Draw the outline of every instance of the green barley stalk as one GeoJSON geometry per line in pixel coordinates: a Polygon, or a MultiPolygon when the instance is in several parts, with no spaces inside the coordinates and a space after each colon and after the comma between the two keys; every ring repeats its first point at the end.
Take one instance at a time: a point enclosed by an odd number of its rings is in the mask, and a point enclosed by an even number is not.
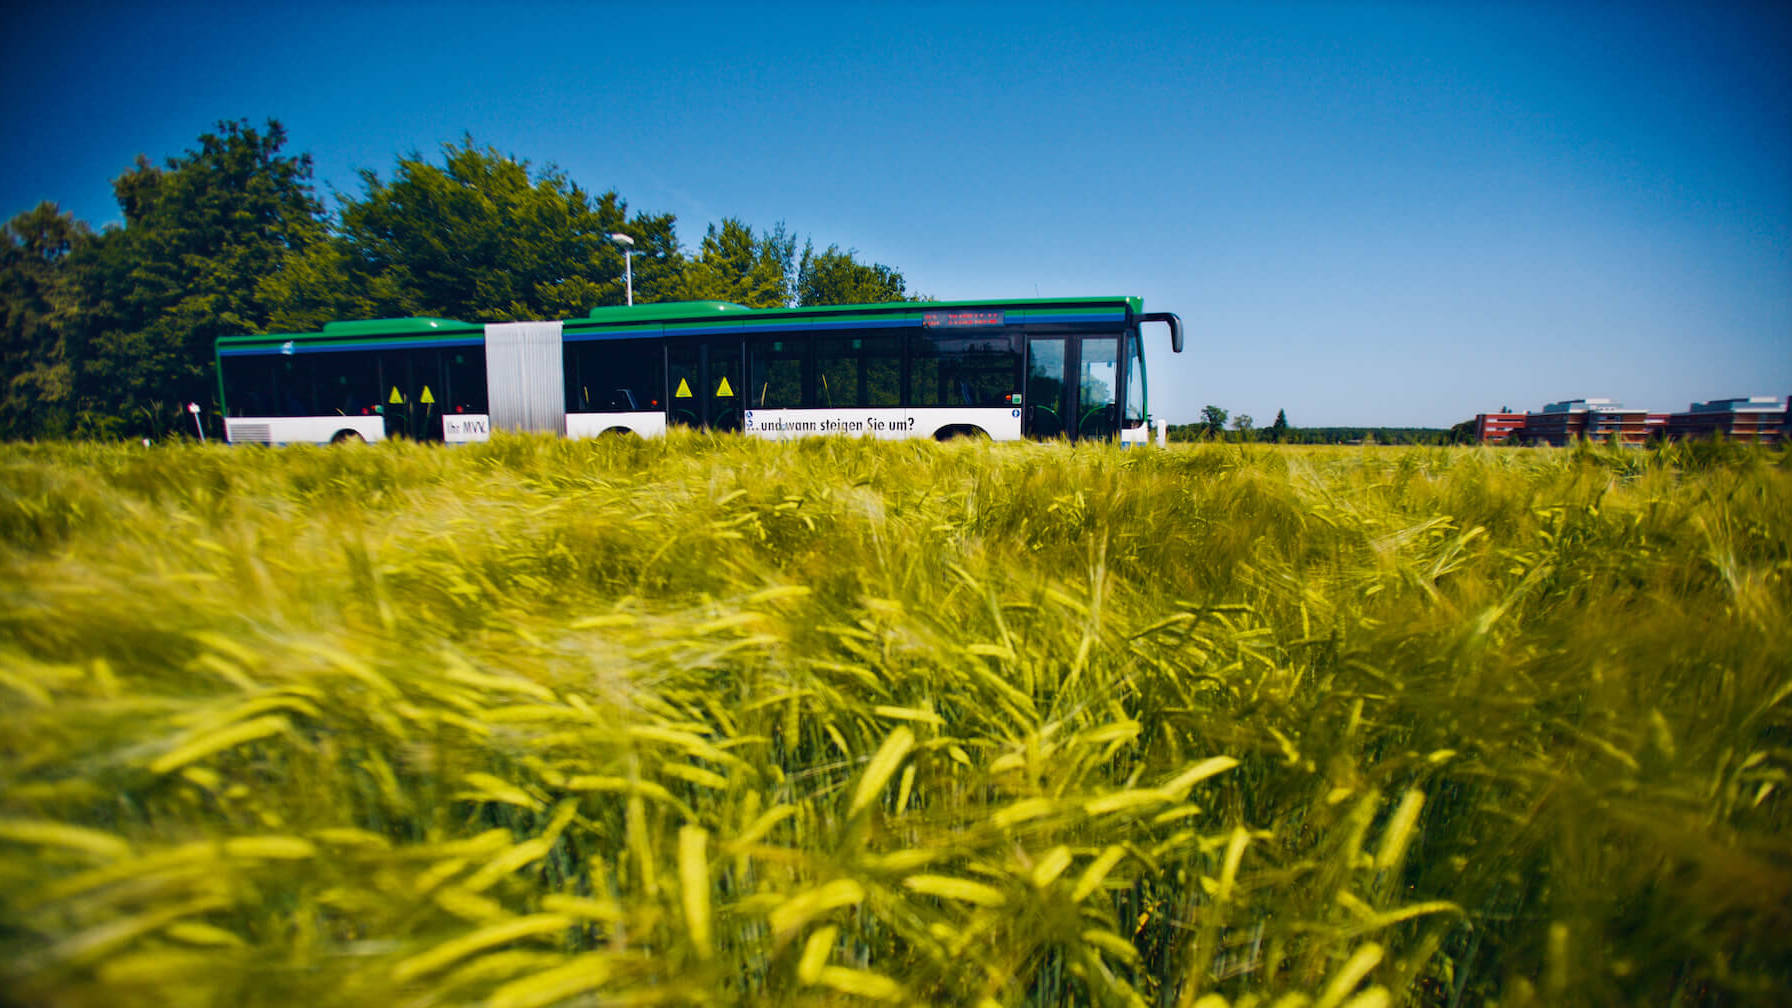
{"type": "Polygon", "coordinates": [[[1737,448],[1521,450],[1198,446],[1142,453],[1101,446],[876,443],[835,438],[780,445],[681,431],[656,441],[511,437],[453,449],[405,442],[347,450],[76,444],[0,447],[0,983],[24,1004],[362,1003],[540,1005],[597,1001],[1058,1005],[1779,1003],[1790,995],[1792,672],[1792,469],[1782,452],[1737,448]]]}

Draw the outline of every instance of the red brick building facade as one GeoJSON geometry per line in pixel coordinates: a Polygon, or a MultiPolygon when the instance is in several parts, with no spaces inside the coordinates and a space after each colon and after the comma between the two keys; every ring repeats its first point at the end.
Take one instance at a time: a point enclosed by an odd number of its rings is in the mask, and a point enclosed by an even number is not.
{"type": "Polygon", "coordinates": [[[1475,440],[1484,444],[1537,444],[1566,445],[1581,439],[1636,445],[1666,438],[1677,439],[1720,436],[1733,441],[1774,444],[1792,435],[1792,399],[1759,396],[1694,403],[1687,411],[1669,414],[1627,409],[1610,399],[1573,399],[1546,405],[1542,410],[1524,413],[1505,412],[1477,414],[1474,421],[1475,440]]]}
{"type": "Polygon", "coordinates": [[[1672,414],[1668,422],[1668,436],[1675,439],[1721,436],[1728,440],[1770,444],[1778,443],[1785,436],[1788,401],[1770,397],[1748,397],[1717,400],[1703,403],[1694,403],[1688,411],[1672,414]]]}

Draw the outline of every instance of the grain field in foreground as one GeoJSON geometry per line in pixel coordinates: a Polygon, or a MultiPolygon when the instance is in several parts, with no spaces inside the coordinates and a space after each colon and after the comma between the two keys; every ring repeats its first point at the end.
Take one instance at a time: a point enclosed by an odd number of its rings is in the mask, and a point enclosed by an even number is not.
{"type": "Polygon", "coordinates": [[[784,446],[721,436],[642,442],[509,438],[457,449],[399,443],[335,450],[103,445],[0,445],[0,1001],[53,1005],[837,1004],[1289,1006],[1783,1004],[1792,988],[1792,467],[1784,454],[1708,445],[1661,450],[1300,449],[1224,444],[1145,452],[1059,445],[880,444],[831,438],[784,446]]]}

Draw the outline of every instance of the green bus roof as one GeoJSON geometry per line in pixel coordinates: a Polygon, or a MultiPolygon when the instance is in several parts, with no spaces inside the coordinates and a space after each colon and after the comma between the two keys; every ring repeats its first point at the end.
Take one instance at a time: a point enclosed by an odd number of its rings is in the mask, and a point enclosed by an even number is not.
{"type": "Polygon", "coordinates": [[[666,302],[627,306],[600,307],[592,309],[587,317],[590,321],[625,324],[661,320],[671,318],[702,318],[721,313],[742,312],[753,312],[757,310],[733,303],[718,301],[691,301],[687,302],[666,302]]]}
{"type": "Polygon", "coordinates": [[[220,346],[243,346],[285,342],[290,340],[323,341],[384,336],[411,337],[452,332],[480,331],[481,324],[441,318],[413,317],[408,318],[338,321],[326,322],[318,332],[238,334],[219,337],[216,342],[220,346]]]}
{"type": "Polygon", "coordinates": [[[478,325],[448,319],[429,317],[412,317],[406,318],[327,322],[322,328],[322,335],[396,335],[422,333],[452,329],[478,328],[478,325]]]}

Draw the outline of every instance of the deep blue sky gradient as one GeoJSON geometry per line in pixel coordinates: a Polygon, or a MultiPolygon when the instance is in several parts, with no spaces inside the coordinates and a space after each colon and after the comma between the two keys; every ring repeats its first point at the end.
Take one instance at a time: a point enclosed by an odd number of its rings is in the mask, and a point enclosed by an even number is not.
{"type": "Polygon", "coordinates": [[[1182,423],[1213,402],[1267,424],[1282,407],[1293,424],[1446,425],[1483,410],[1595,395],[1661,411],[1720,396],[1792,393],[1792,15],[1784,5],[1477,4],[953,5],[554,4],[522,7],[372,2],[350,5],[70,4],[2,16],[0,213],[11,215],[49,198],[97,226],[119,219],[109,184],[141,152],[158,161],[188,148],[220,119],[281,120],[293,151],[314,155],[320,191],[359,192],[358,168],[389,174],[396,157],[463,137],[563,171],[591,191],[618,190],[636,210],[675,213],[687,247],[724,215],[791,230],[903,269],[912,290],[941,298],[1124,293],[1183,316],[1191,339],[1180,359],[1153,345],[1154,412],[1182,423]]]}

